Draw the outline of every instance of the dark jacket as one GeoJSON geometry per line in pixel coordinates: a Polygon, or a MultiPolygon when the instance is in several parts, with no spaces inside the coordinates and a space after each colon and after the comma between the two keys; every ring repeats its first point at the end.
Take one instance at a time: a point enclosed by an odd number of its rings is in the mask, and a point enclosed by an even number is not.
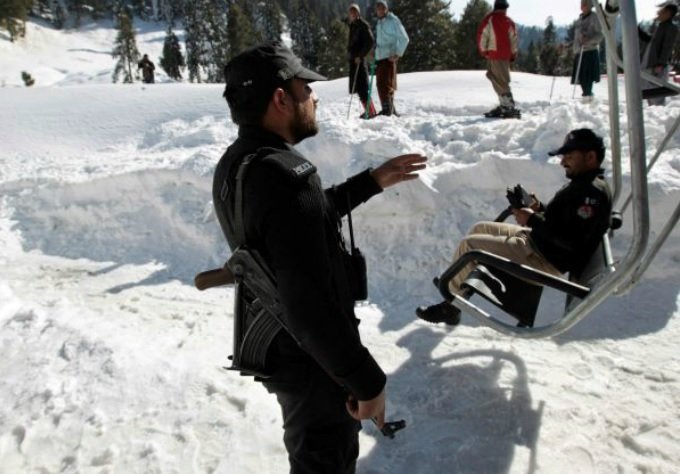
{"type": "Polygon", "coordinates": [[[612,206],[611,201],[611,193],[607,184],[602,177],[603,170],[595,170],[574,178],[554,195],[552,200],[538,213],[533,214],[527,223],[531,229],[530,238],[541,254],[561,272],[578,272],[584,267],[599,244],[610,223],[612,206]]]}
{"type": "Polygon", "coordinates": [[[142,69],[143,75],[144,80],[149,80],[153,79],[154,75],[155,66],[152,61],[147,58],[144,58],[138,62],[138,69],[142,69]]]}
{"type": "Polygon", "coordinates": [[[651,35],[638,28],[640,40],[649,43],[643,53],[643,58],[648,57],[646,64],[642,64],[642,68],[653,68],[659,66],[664,66],[668,65],[671,59],[676,37],[678,32],[678,28],[671,19],[658,24],[651,35]],[[647,51],[649,51],[649,55],[647,57],[647,51]]]}
{"type": "Polygon", "coordinates": [[[300,348],[285,331],[280,331],[267,357],[272,361],[274,372],[284,373],[293,365],[313,360],[362,401],[379,395],[385,384],[385,375],[360,340],[347,274],[341,250],[341,239],[338,226],[340,216],[346,213],[348,202],[354,207],[382,191],[367,170],[324,192],[314,167],[279,136],[258,127],[241,126],[238,138],[226,151],[216,168],[213,186],[213,199],[220,224],[233,250],[235,241],[232,216],[234,204],[235,175],[242,160],[262,147],[277,149],[250,165],[244,184],[244,223],[248,245],[261,253],[274,274],[285,311],[283,318],[286,325],[300,343],[300,348]],[[302,174],[291,172],[290,163],[296,164],[294,170],[305,170],[302,174]]]}
{"type": "Polygon", "coordinates": [[[369,25],[363,18],[359,17],[357,20],[349,24],[349,36],[347,49],[348,55],[348,59],[363,58],[367,56],[374,46],[374,37],[369,25]]]}

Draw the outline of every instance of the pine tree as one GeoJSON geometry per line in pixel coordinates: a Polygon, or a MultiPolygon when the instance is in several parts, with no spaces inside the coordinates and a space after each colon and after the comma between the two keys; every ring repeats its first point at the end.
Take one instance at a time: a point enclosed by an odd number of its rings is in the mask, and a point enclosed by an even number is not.
{"type": "Polygon", "coordinates": [[[10,36],[10,41],[14,41],[17,37],[24,37],[26,31],[25,24],[31,7],[32,1],[28,0],[3,0],[0,4],[0,28],[6,29],[10,36]]]}
{"type": "Polygon", "coordinates": [[[205,2],[207,8],[204,12],[204,24],[206,28],[205,39],[207,47],[205,56],[200,60],[207,77],[207,81],[213,83],[224,82],[223,70],[230,57],[228,52],[230,51],[228,37],[228,11],[227,4],[221,0],[209,0],[205,2]]]}
{"type": "Polygon", "coordinates": [[[201,71],[201,58],[204,53],[203,49],[204,45],[201,39],[202,31],[199,23],[200,21],[196,2],[186,1],[184,7],[184,21],[185,37],[186,63],[189,75],[190,82],[202,82],[201,71]]]}
{"type": "Polygon", "coordinates": [[[145,0],[126,0],[129,6],[132,10],[140,19],[145,20],[149,20],[149,8],[145,0]]]}
{"type": "Polygon", "coordinates": [[[314,69],[318,63],[318,47],[321,28],[316,17],[309,7],[307,0],[292,0],[293,13],[292,18],[289,16],[291,35],[293,42],[293,50],[305,66],[314,69]]]}
{"type": "Polygon", "coordinates": [[[532,73],[538,73],[538,63],[539,49],[533,41],[531,41],[525,52],[521,50],[517,62],[517,69],[521,71],[532,73]]]}
{"type": "Polygon", "coordinates": [[[457,67],[460,69],[472,70],[479,69],[484,69],[486,61],[478,52],[477,39],[477,31],[481,22],[486,15],[492,11],[491,6],[484,0],[470,0],[466,6],[457,27],[454,37],[454,48],[457,52],[457,67]]]}
{"type": "Polygon", "coordinates": [[[334,20],[328,29],[328,33],[322,37],[319,46],[319,58],[318,69],[320,73],[331,79],[347,76],[348,72],[348,66],[346,56],[346,47],[349,30],[347,24],[339,20],[334,20]]]}
{"type": "Polygon", "coordinates": [[[281,17],[281,10],[277,1],[260,1],[255,5],[253,14],[255,27],[263,38],[268,41],[273,41],[280,40],[283,29],[281,17]]]}
{"type": "Polygon", "coordinates": [[[262,41],[262,35],[256,30],[250,17],[238,3],[233,3],[229,9],[227,21],[228,29],[229,58],[234,57],[248,48],[253,46],[262,41]]]}
{"type": "Polygon", "coordinates": [[[63,7],[62,2],[55,2],[55,5],[53,19],[53,23],[58,30],[64,28],[68,14],[68,11],[63,7]]]}
{"type": "Polygon", "coordinates": [[[552,17],[548,17],[545,30],[544,29],[543,40],[539,56],[539,73],[546,75],[556,75],[560,59],[556,41],[556,32],[552,17]]]}
{"type": "Polygon", "coordinates": [[[575,31],[575,22],[573,22],[567,29],[566,35],[564,40],[563,45],[558,45],[559,59],[559,63],[557,67],[557,75],[570,75],[573,66],[574,56],[573,48],[575,31]]]}
{"type": "Polygon", "coordinates": [[[185,45],[187,53],[187,63],[190,81],[202,81],[201,73],[205,74],[205,81],[214,83],[223,81],[223,68],[229,58],[227,4],[222,0],[201,0],[195,1],[186,0],[185,5],[185,45]]]}
{"type": "Polygon", "coordinates": [[[170,77],[176,80],[181,80],[181,70],[183,70],[185,66],[185,62],[177,36],[173,32],[171,27],[169,25],[165,38],[163,50],[163,55],[160,59],[160,64],[163,69],[168,75],[170,77]]]}
{"type": "Polygon", "coordinates": [[[441,0],[401,0],[393,3],[392,9],[401,21],[410,39],[408,48],[404,56],[400,60],[400,69],[405,72],[414,71],[445,70],[454,68],[456,63],[456,48],[451,47],[455,41],[456,26],[451,15],[448,3],[441,0]]]}
{"type": "Polygon", "coordinates": [[[132,21],[128,13],[124,11],[119,14],[117,27],[118,31],[114,49],[112,53],[113,58],[119,58],[115,66],[113,76],[113,83],[117,82],[121,73],[123,73],[123,83],[132,83],[134,78],[132,68],[136,66],[140,59],[140,55],[136,45],[135,33],[133,28],[132,21]]]}

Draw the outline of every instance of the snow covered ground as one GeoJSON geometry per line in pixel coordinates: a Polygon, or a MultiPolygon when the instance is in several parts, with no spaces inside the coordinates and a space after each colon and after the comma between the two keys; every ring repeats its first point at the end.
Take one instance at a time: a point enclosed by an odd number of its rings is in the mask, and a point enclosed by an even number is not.
{"type": "MultiPolygon", "coordinates": [[[[287,472],[276,401],[258,384],[223,369],[231,350],[233,292],[229,288],[199,292],[191,286],[194,273],[221,265],[228,254],[210,204],[211,171],[235,133],[218,85],[162,84],[107,85],[114,62],[104,53],[112,31],[95,25],[63,37],[43,27],[44,38],[32,23],[28,39],[12,45],[0,36],[0,71],[30,70],[41,87],[23,88],[13,71],[0,94],[0,472],[233,473],[287,472]],[[77,59],[86,48],[101,52],[77,59]]],[[[473,221],[495,217],[504,204],[504,187],[520,182],[547,200],[564,181],[562,170],[545,152],[560,144],[567,130],[585,125],[607,135],[606,81],[596,85],[597,102],[588,105],[572,100],[568,79],[559,77],[550,103],[551,78],[514,73],[514,94],[525,115],[522,120],[486,121],[479,116],[495,103],[482,71],[407,74],[400,75],[397,105],[404,117],[360,121],[356,98],[347,120],[346,79],[317,85],[321,133],[300,146],[329,185],[398,153],[417,151],[429,156],[429,167],[418,181],[392,188],[363,206],[355,215],[356,237],[369,262],[370,301],[358,307],[364,341],[388,373],[388,418],[407,420],[408,427],[393,440],[385,439],[368,423],[362,433],[359,473],[370,473],[677,472],[680,465],[679,234],[677,228],[641,283],[629,294],[610,298],[570,332],[552,339],[525,341],[502,336],[468,318],[453,330],[416,321],[413,308],[438,300],[431,279],[446,267],[455,245],[473,221]]],[[[676,135],[650,176],[652,229],[660,230],[680,198],[680,136],[676,135]]],[[[674,98],[666,108],[645,106],[647,145],[650,155],[680,112],[680,100],[674,98]]],[[[631,215],[614,239],[615,255],[621,258],[631,241],[631,215]]],[[[556,315],[562,300],[550,294],[541,321],[556,315]]],[[[151,28],[139,50],[146,51],[163,43],[151,28]]]]}

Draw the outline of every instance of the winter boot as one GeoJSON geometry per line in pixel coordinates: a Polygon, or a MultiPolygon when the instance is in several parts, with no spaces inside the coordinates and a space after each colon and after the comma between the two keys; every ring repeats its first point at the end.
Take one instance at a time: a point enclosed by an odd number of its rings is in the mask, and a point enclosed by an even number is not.
{"type": "Polygon", "coordinates": [[[521,118],[521,111],[518,109],[514,107],[501,107],[501,113],[498,118],[517,118],[517,119],[521,118]]]}
{"type": "Polygon", "coordinates": [[[493,109],[485,113],[484,114],[485,117],[490,118],[498,118],[502,116],[502,106],[499,105],[493,109]]]}
{"type": "Polygon", "coordinates": [[[421,319],[431,323],[438,323],[443,322],[449,325],[454,326],[460,324],[461,315],[461,311],[449,303],[445,301],[428,307],[421,306],[416,309],[416,315],[421,319]]]}
{"type": "Polygon", "coordinates": [[[502,118],[521,118],[521,112],[515,106],[514,97],[513,99],[512,93],[508,92],[508,93],[500,95],[501,111],[499,117],[502,118]]]}
{"type": "Polygon", "coordinates": [[[381,113],[380,111],[379,115],[390,116],[392,115],[392,111],[390,102],[388,101],[389,102],[384,102],[381,104],[382,108],[381,113]]]}
{"type": "Polygon", "coordinates": [[[370,119],[376,116],[377,114],[376,110],[372,101],[368,104],[368,108],[365,101],[361,101],[364,108],[364,112],[361,114],[359,118],[364,119],[370,119]]]}
{"type": "Polygon", "coordinates": [[[390,103],[392,114],[393,115],[399,117],[400,115],[396,110],[394,103],[394,99],[392,96],[390,99],[390,103]]]}

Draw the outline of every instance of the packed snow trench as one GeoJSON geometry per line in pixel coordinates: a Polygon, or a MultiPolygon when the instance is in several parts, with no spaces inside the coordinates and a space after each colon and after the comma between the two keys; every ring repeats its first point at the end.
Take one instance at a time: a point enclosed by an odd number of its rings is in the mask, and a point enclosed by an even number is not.
{"type": "MultiPolygon", "coordinates": [[[[69,472],[161,473],[287,473],[280,417],[275,399],[251,379],[223,369],[231,352],[233,291],[227,287],[199,293],[191,284],[195,273],[222,265],[229,253],[212,210],[210,191],[213,167],[236,134],[218,85],[158,84],[152,86],[95,84],[64,87],[0,88],[0,473],[69,472]]],[[[559,145],[568,130],[585,126],[609,136],[606,80],[596,85],[597,102],[588,105],[572,99],[568,78],[558,78],[550,101],[551,78],[514,73],[512,84],[523,120],[487,121],[480,115],[495,104],[483,71],[400,74],[396,103],[403,117],[361,121],[356,97],[348,114],[347,78],[313,85],[319,96],[320,134],[298,146],[316,165],[327,186],[400,153],[419,152],[429,156],[428,168],[417,181],[391,188],[362,206],[354,215],[356,240],[369,261],[370,300],[357,306],[363,340],[388,374],[388,419],[405,419],[408,427],[390,441],[367,422],[361,434],[360,473],[523,473],[527,472],[674,473],[680,465],[679,236],[677,228],[643,279],[629,294],[613,296],[569,332],[548,340],[519,340],[503,336],[466,317],[454,330],[416,320],[414,307],[439,301],[431,280],[447,267],[457,242],[474,221],[494,218],[505,205],[505,187],[521,183],[547,201],[564,182],[563,170],[545,152],[559,145]]],[[[653,236],[661,229],[680,198],[680,136],[675,135],[649,177],[653,236]]],[[[680,100],[672,99],[666,107],[644,107],[647,151],[650,157],[680,111],[680,100]]],[[[631,242],[631,214],[613,240],[615,257],[622,258],[631,242]]],[[[559,317],[564,299],[548,293],[538,321],[559,317]]],[[[624,132],[623,154],[629,154],[624,132]]]]}

